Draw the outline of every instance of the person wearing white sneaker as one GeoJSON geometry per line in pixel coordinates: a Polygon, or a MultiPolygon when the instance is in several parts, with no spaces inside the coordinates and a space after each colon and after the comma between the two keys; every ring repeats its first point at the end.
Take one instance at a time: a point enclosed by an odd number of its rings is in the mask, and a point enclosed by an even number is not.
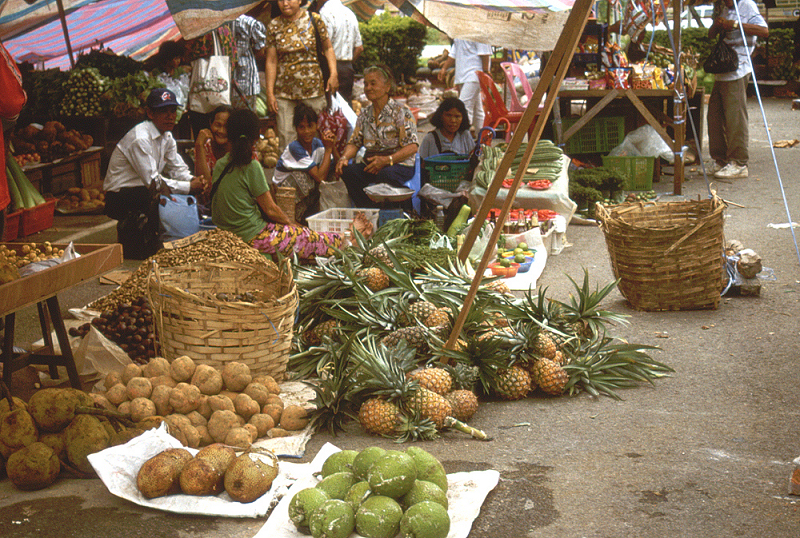
{"type": "Polygon", "coordinates": [[[710,172],[714,177],[727,179],[748,177],[748,118],[746,98],[746,91],[751,73],[748,58],[753,52],[758,37],[767,38],[769,34],[769,29],[757,6],[753,0],[736,0],[738,8],[738,17],[734,0],[719,0],[715,3],[713,12],[714,22],[708,32],[709,39],[714,39],[722,33],[725,42],[737,52],[739,61],[736,71],[715,75],[715,82],[709,99],[707,116],[709,145],[709,153],[712,160],[710,172]],[[746,43],[742,37],[742,32],[746,37],[746,43]]]}
{"type": "Polygon", "coordinates": [[[739,165],[732,161],[723,167],[714,174],[714,177],[722,179],[747,178],[749,174],[747,165],[739,165]]]}

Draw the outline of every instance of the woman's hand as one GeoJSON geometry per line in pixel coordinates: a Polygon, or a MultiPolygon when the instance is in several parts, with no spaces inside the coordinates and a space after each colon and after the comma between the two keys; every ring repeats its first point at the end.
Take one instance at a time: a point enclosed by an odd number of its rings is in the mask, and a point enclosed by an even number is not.
{"type": "Polygon", "coordinates": [[[278,106],[277,99],[274,95],[272,96],[268,96],[267,99],[270,111],[271,111],[276,114],[278,113],[278,106]]]}
{"type": "Polygon", "coordinates": [[[385,167],[393,165],[392,158],[391,156],[376,156],[367,158],[368,163],[364,170],[366,173],[376,174],[385,167]]]}
{"type": "Polygon", "coordinates": [[[205,178],[201,176],[196,176],[191,179],[190,185],[190,192],[204,192],[207,188],[207,186],[205,178]]]}
{"type": "Polygon", "coordinates": [[[329,77],[327,86],[326,91],[330,93],[331,95],[335,95],[338,90],[339,84],[338,77],[338,73],[331,73],[330,77],[329,77]]]}

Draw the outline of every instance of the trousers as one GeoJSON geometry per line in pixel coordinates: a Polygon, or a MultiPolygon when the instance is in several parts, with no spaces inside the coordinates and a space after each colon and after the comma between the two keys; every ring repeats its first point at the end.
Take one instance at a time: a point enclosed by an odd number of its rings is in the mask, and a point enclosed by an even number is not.
{"type": "Polygon", "coordinates": [[[710,157],[718,163],[723,164],[734,162],[741,167],[747,165],[749,158],[748,143],[749,139],[746,91],[750,76],[749,74],[742,78],[731,81],[715,81],[708,103],[707,118],[710,157]]]}

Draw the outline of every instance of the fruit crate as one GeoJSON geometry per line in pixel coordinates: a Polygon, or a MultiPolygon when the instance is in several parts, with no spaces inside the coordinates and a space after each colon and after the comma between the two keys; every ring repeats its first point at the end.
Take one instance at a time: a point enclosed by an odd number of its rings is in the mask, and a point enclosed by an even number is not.
{"type": "Polygon", "coordinates": [[[83,157],[79,160],[80,184],[83,188],[93,188],[102,189],[103,182],[104,178],[101,174],[101,154],[99,151],[83,157]]]}
{"type": "Polygon", "coordinates": [[[19,233],[18,237],[24,237],[49,228],[53,225],[54,219],[54,213],[56,202],[56,198],[49,198],[44,203],[28,209],[24,209],[20,220],[19,233]]]}
{"type": "Polygon", "coordinates": [[[359,212],[363,212],[367,218],[372,224],[375,230],[378,226],[379,209],[359,208],[332,208],[321,212],[308,218],[308,226],[312,231],[319,232],[334,232],[343,234],[348,233],[354,218],[359,212]]]}
{"type": "Polygon", "coordinates": [[[632,191],[651,191],[654,178],[655,161],[655,157],[627,156],[602,156],[603,166],[609,169],[621,172],[626,176],[625,190],[632,191]]]}
{"type": "Polygon", "coordinates": [[[13,241],[19,237],[19,230],[21,218],[23,211],[22,209],[9,213],[4,214],[4,222],[3,233],[0,241],[7,242],[13,241]]]}
{"type": "MultiPolygon", "coordinates": [[[[566,154],[607,153],[620,144],[624,138],[625,130],[625,118],[620,116],[606,117],[600,117],[596,116],[564,143],[566,154]]],[[[569,129],[580,118],[563,118],[562,123],[562,133],[569,129]]]]}

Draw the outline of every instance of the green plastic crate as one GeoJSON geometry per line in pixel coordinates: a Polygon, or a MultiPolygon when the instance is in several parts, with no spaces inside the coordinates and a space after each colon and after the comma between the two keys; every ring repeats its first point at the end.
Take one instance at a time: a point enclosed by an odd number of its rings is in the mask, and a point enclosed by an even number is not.
{"type": "Polygon", "coordinates": [[[621,172],[626,176],[625,190],[632,191],[647,191],[652,190],[654,177],[655,157],[627,156],[603,156],[602,161],[605,168],[621,172]]]}
{"type": "Polygon", "coordinates": [[[423,166],[428,175],[428,181],[435,187],[452,192],[456,190],[461,181],[469,181],[472,179],[469,175],[470,164],[469,155],[449,154],[439,154],[424,159],[423,166]]]}
{"type": "MultiPolygon", "coordinates": [[[[624,138],[625,117],[600,117],[596,116],[570,138],[565,144],[565,150],[567,154],[607,153],[620,144],[624,138]]],[[[562,118],[562,134],[567,130],[581,118],[562,118]]]]}

